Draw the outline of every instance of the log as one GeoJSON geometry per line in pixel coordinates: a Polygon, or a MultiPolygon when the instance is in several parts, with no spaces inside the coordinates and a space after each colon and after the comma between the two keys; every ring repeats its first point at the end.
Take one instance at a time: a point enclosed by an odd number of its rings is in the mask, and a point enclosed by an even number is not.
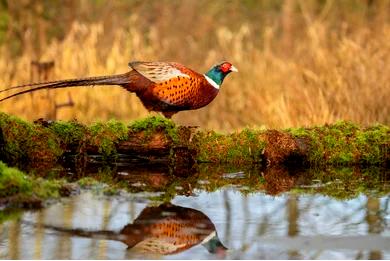
{"type": "Polygon", "coordinates": [[[173,121],[156,116],[137,121],[129,125],[116,121],[101,122],[87,126],[75,121],[70,122],[37,120],[33,124],[0,112],[0,160],[13,164],[23,164],[49,167],[58,163],[85,166],[91,164],[110,165],[114,164],[155,165],[166,166],[181,169],[189,169],[198,163],[229,163],[237,165],[258,164],[265,168],[271,166],[331,166],[373,165],[388,166],[390,162],[390,127],[385,125],[376,125],[364,127],[345,121],[307,128],[294,128],[283,130],[267,130],[245,129],[226,134],[202,130],[193,127],[177,126],[173,121]]]}

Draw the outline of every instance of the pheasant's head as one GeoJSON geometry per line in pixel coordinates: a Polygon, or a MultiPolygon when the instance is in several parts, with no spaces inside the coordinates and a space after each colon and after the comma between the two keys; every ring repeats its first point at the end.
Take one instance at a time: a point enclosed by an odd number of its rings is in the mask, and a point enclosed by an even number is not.
{"type": "Polygon", "coordinates": [[[227,61],[220,63],[212,67],[205,75],[211,79],[219,86],[221,85],[225,77],[231,72],[238,72],[238,70],[229,62],[225,62],[227,61]]]}

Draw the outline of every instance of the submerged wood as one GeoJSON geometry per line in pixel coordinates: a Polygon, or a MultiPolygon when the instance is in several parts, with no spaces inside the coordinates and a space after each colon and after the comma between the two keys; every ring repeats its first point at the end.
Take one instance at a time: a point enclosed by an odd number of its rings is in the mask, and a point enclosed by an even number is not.
{"type": "Polygon", "coordinates": [[[110,121],[86,126],[75,121],[67,122],[53,122],[42,120],[29,123],[12,116],[0,113],[0,160],[11,163],[18,164],[22,163],[37,166],[42,165],[49,166],[60,163],[81,166],[92,164],[159,164],[176,168],[189,169],[195,164],[203,162],[243,164],[260,164],[264,167],[281,165],[294,166],[361,165],[375,165],[388,166],[390,161],[390,127],[383,125],[377,125],[366,127],[361,127],[349,122],[338,122],[334,124],[307,128],[299,128],[283,130],[264,130],[246,129],[228,134],[220,134],[213,131],[205,131],[194,127],[176,126],[172,121],[159,117],[151,117],[128,125],[115,121],[110,121]]]}

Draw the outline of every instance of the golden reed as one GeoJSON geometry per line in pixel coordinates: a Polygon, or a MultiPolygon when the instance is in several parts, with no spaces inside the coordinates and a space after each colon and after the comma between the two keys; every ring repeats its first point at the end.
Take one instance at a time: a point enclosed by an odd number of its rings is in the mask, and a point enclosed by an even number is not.
{"type": "MultiPolygon", "coordinates": [[[[352,28],[347,25],[345,30],[334,30],[326,19],[306,20],[304,24],[280,36],[276,26],[269,25],[259,34],[254,25],[244,23],[234,29],[221,25],[212,32],[215,41],[206,44],[205,40],[183,39],[182,48],[178,48],[177,39],[166,38],[156,25],[149,28],[148,33],[134,28],[128,30],[118,27],[113,33],[114,37],[107,45],[103,53],[100,43],[106,32],[102,24],[87,25],[75,22],[63,41],[52,41],[42,52],[41,61],[55,60],[54,79],[61,79],[122,73],[128,70],[127,63],[131,60],[160,60],[180,62],[200,72],[204,71],[223,58],[227,58],[235,64],[240,73],[234,75],[225,83],[216,99],[208,106],[197,111],[179,113],[173,118],[177,123],[224,131],[246,127],[263,126],[277,128],[314,125],[333,122],[340,119],[366,124],[377,122],[390,124],[390,26],[386,19],[375,26],[363,24],[352,28]],[[186,49],[178,51],[175,55],[174,49],[186,49]]],[[[59,103],[67,101],[70,92],[75,106],[58,110],[57,119],[69,120],[74,118],[86,123],[113,118],[128,121],[147,116],[148,113],[134,94],[127,93],[124,89],[112,87],[93,87],[52,90],[48,100],[46,91],[15,98],[0,104],[0,111],[13,114],[31,120],[47,116],[47,112],[52,109],[53,99],[59,103]]],[[[4,46],[0,50],[0,89],[30,82],[30,63],[34,56],[31,48],[26,48],[22,55],[16,58],[11,58],[4,46]]],[[[136,24],[139,18],[134,14],[128,22],[136,24]]]]}

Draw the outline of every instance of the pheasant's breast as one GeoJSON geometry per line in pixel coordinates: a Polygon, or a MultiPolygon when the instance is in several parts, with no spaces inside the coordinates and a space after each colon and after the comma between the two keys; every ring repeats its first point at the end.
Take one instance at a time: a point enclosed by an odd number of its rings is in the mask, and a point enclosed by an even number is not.
{"type": "Polygon", "coordinates": [[[156,85],[153,92],[160,100],[173,105],[182,106],[186,105],[190,101],[192,96],[195,95],[196,81],[194,78],[182,77],[178,76],[167,81],[157,84],[156,85]]]}
{"type": "Polygon", "coordinates": [[[165,102],[171,105],[180,106],[187,106],[191,108],[198,108],[204,106],[203,104],[208,103],[214,98],[216,94],[213,88],[210,89],[206,80],[202,77],[184,77],[178,76],[166,81],[156,84],[153,90],[154,95],[161,101],[165,102]]]}

